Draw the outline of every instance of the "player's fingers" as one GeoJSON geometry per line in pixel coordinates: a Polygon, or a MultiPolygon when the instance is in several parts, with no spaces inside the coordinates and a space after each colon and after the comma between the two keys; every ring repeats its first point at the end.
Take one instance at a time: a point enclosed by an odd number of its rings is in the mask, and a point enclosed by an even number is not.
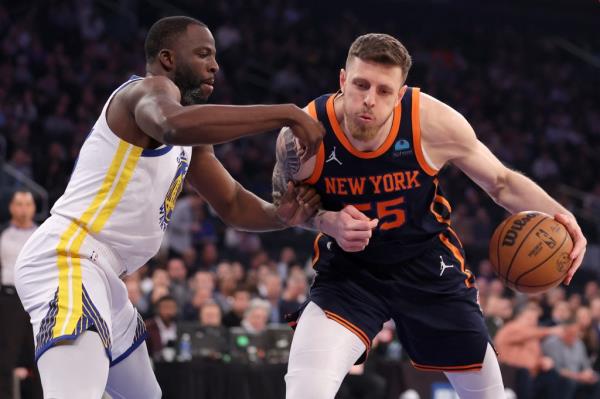
{"type": "Polygon", "coordinates": [[[371,229],[375,229],[377,226],[379,222],[379,219],[374,219],[369,222],[370,224],[371,229]]]}
{"type": "Polygon", "coordinates": [[[564,225],[572,239],[574,244],[572,250],[569,257],[573,260],[577,259],[584,252],[587,245],[587,241],[584,236],[579,226],[576,221],[572,216],[560,213],[557,213],[554,217],[558,222],[564,225]]]}
{"type": "Polygon", "coordinates": [[[353,206],[351,205],[347,205],[343,210],[355,219],[359,220],[368,221],[370,220],[366,215],[353,206]]]}
{"type": "Polygon", "coordinates": [[[318,196],[317,192],[314,188],[310,188],[306,186],[300,186],[298,189],[298,197],[299,195],[301,201],[304,202],[310,202],[313,197],[318,196]]]}
{"type": "Polygon", "coordinates": [[[370,220],[364,221],[365,220],[348,219],[343,227],[344,232],[345,231],[350,230],[354,230],[371,231],[372,229],[372,224],[370,220]]]}
{"type": "Polygon", "coordinates": [[[582,253],[580,253],[578,257],[574,260],[568,272],[564,281],[563,281],[565,285],[569,285],[574,275],[581,265],[585,254],[585,248],[582,253]]]}
{"type": "Polygon", "coordinates": [[[305,206],[313,208],[319,208],[321,204],[321,200],[320,195],[317,194],[314,196],[309,200],[307,202],[305,205],[305,206]]]}
{"type": "Polygon", "coordinates": [[[368,240],[372,235],[371,230],[349,230],[351,231],[346,231],[344,232],[342,237],[346,240],[352,241],[355,240],[368,240]]]}
{"type": "Polygon", "coordinates": [[[283,200],[289,200],[287,201],[293,200],[295,195],[295,190],[294,185],[290,180],[287,184],[285,193],[283,194],[282,199],[283,200]]]}

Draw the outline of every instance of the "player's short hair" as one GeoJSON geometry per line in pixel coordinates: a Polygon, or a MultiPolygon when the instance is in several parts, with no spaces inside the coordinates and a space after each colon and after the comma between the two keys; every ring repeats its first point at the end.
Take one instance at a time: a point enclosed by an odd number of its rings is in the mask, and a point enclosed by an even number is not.
{"type": "Polygon", "coordinates": [[[387,65],[397,66],[401,67],[405,78],[412,65],[412,60],[410,55],[404,45],[397,39],[391,35],[380,33],[370,33],[359,36],[351,45],[347,57],[346,66],[353,57],[361,58],[361,60],[370,61],[387,65]]]}
{"type": "Polygon", "coordinates": [[[168,17],[164,17],[153,24],[148,31],[145,42],[145,56],[147,62],[152,62],[158,55],[161,50],[166,48],[170,48],[175,40],[182,34],[185,33],[189,25],[197,25],[202,27],[206,27],[206,24],[194,18],[183,16],[172,16],[168,17]]]}

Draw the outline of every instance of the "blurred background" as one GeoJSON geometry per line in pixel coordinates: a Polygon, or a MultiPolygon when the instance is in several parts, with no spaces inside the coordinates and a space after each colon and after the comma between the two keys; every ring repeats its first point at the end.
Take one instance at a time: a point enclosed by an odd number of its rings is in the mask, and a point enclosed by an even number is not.
{"type": "MultiPolygon", "coordinates": [[[[414,65],[406,82],[456,108],[470,121],[479,137],[505,164],[528,175],[575,214],[589,241],[585,262],[569,287],[562,286],[541,295],[525,296],[506,289],[495,276],[486,255],[492,231],[508,215],[454,167],[442,170],[441,185],[453,206],[452,222],[466,249],[468,267],[476,274],[481,304],[498,351],[509,398],[553,397],[560,391],[560,398],[599,398],[598,383],[600,336],[600,54],[600,2],[594,1],[539,0],[490,2],[460,1],[373,0],[366,2],[267,0],[160,1],[156,0],[3,1],[0,10],[0,222],[6,228],[21,208],[9,206],[16,190],[32,191],[37,211],[30,216],[38,225],[46,218],[53,203],[63,193],[80,148],[109,94],[132,74],[145,75],[143,44],[147,28],[161,16],[184,14],[205,21],[214,34],[220,71],[210,103],[232,104],[292,102],[302,107],[321,94],[335,92],[350,43],[361,33],[384,32],[398,37],[412,54],[414,65]]],[[[201,198],[186,189],[178,201],[161,252],[126,281],[131,300],[144,317],[149,330],[148,345],[165,398],[284,398],[286,361],[292,334],[282,318],[305,300],[313,274],[310,264],[314,234],[297,229],[261,235],[238,232],[223,225],[201,198]]],[[[442,374],[414,371],[389,324],[383,329],[365,366],[354,368],[343,384],[337,398],[453,398],[451,388],[442,374]]],[[[10,327],[11,282],[3,277],[0,313],[0,398],[41,397],[29,338],[10,327]]],[[[270,201],[276,131],[216,147],[217,156],[240,184],[270,201]]],[[[2,277],[12,265],[2,259],[2,277]]]]}

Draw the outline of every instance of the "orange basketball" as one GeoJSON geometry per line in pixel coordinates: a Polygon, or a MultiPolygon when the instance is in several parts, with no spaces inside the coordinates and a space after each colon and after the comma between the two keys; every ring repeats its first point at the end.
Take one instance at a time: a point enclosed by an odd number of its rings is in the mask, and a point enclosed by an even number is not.
{"type": "Polygon", "coordinates": [[[506,285],[514,290],[525,293],[537,293],[545,291],[560,284],[564,279],[572,263],[569,255],[573,247],[573,242],[565,227],[550,216],[541,212],[525,211],[510,216],[497,227],[491,239],[489,249],[489,258],[494,267],[496,272],[506,285]]]}

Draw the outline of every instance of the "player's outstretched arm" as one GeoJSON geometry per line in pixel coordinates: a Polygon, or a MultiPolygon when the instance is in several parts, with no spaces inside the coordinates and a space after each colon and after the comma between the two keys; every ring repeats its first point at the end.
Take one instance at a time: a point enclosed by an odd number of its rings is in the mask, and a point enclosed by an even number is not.
{"type": "MultiPolygon", "coordinates": [[[[372,220],[352,206],[348,206],[340,211],[328,211],[321,209],[300,226],[309,230],[320,231],[334,238],[340,247],[347,252],[353,252],[362,251],[368,244],[372,231],[378,224],[378,219],[372,220]]],[[[306,161],[301,161],[301,151],[289,129],[283,128],[278,137],[276,147],[276,162],[273,173],[273,200],[276,205],[284,198],[287,187],[291,181],[300,182],[308,178],[312,173],[315,166],[315,156],[306,161]]],[[[304,185],[298,189],[298,201],[302,206],[306,203],[301,196],[309,189],[304,185]]]]}
{"type": "Polygon", "coordinates": [[[266,231],[277,230],[296,225],[304,222],[315,213],[320,203],[320,197],[312,190],[301,193],[299,197],[304,205],[300,206],[297,200],[298,194],[293,185],[287,187],[278,206],[268,203],[244,188],[231,176],[215,156],[212,146],[205,145],[194,147],[190,168],[186,179],[198,193],[205,198],[225,223],[240,230],[253,231],[266,231]]]}
{"type": "Polygon", "coordinates": [[[567,285],[582,262],[585,253],[587,242],[573,214],[566,209],[550,196],[537,184],[525,176],[504,166],[492,152],[477,138],[473,129],[462,115],[448,106],[427,95],[421,95],[421,130],[423,144],[430,156],[440,165],[448,162],[455,165],[487,192],[494,201],[512,213],[530,210],[540,211],[554,216],[557,221],[565,225],[573,240],[574,246],[570,256],[574,261],[564,281],[567,285]]]}
{"type": "Polygon", "coordinates": [[[323,126],[293,104],[236,106],[222,105],[196,105],[184,106],[180,105],[181,95],[179,89],[171,80],[162,76],[145,77],[144,80],[134,86],[127,96],[129,108],[139,127],[147,134],[161,143],[179,145],[217,144],[290,125],[294,135],[299,139],[305,149],[306,157],[315,154],[321,142],[324,131],[323,126]]]}

